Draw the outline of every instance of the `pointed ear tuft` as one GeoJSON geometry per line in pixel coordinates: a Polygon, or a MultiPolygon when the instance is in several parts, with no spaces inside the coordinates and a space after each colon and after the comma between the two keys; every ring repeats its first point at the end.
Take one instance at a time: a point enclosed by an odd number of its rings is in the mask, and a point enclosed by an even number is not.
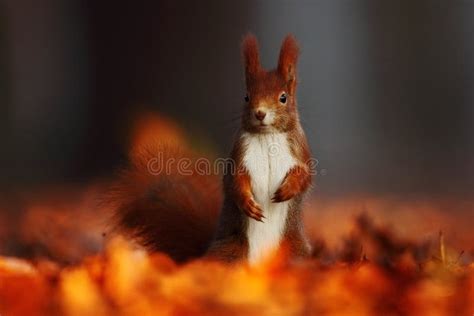
{"type": "Polygon", "coordinates": [[[251,77],[257,74],[260,70],[259,51],[257,38],[253,34],[249,34],[244,37],[242,44],[242,54],[244,61],[246,78],[248,82],[251,77]]]}
{"type": "Polygon", "coordinates": [[[278,67],[279,72],[285,79],[290,85],[294,85],[296,82],[296,66],[299,53],[299,49],[298,45],[294,36],[290,34],[291,35],[287,35],[282,44],[279,58],[278,67]]]}

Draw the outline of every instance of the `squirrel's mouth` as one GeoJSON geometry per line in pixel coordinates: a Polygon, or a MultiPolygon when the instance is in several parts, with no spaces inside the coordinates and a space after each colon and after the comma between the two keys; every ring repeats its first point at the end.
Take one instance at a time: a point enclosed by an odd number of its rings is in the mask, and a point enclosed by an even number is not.
{"type": "Polygon", "coordinates": [[[255,128],[260,129],[265,129],[271,127],[271,124],[266,123],[261,121],[253,121],[251,125],[255,128]]]}
{"type": "Polygon", "coordinates": [[[274,129],[272,125],[268,124],[258,124],[260,125],[256,125],[255,128],[258,133],[269,133],[274,131],[274,129]]]}
{"type": "Polygon", "coordinates": [[[262,122],[261,123],[257,125],[257,127],[258,129],[263,131],[266,130],[270,129],[271,127],[271,125],[270,124],[266,124],[262,122]]]}

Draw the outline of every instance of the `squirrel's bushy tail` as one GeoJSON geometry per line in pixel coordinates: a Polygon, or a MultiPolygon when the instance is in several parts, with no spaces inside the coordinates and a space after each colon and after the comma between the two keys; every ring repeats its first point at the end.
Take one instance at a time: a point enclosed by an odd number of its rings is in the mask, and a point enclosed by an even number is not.
{"type": "Polygon", "coordinates": [[[129,166],[122,171],[110,191],[107,198],[113,210],[114,225],[122,232],[133,238],[150,250],[165,252],[178,262],[203,255],[214,234],[222,199],[220,178],[214,174],[198,174],[192,167],[198,156],[185,142],[179,129],[171,122],[158,117],[149,117],[144,121],[139,121],[138,130],[132,137],[129,166]],[[179,161],[188,161],[180,165],[179,161]]]}

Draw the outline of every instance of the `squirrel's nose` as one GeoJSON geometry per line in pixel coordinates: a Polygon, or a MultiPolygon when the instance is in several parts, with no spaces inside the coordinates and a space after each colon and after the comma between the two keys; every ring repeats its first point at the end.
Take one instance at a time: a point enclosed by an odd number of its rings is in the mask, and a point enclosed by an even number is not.
{"type": "Polygon", "coordinates": [[[263,121],[266,115],[266,113],[260,110],[256,112],[255,115],[256,119],[260,121],[263,121]]]}

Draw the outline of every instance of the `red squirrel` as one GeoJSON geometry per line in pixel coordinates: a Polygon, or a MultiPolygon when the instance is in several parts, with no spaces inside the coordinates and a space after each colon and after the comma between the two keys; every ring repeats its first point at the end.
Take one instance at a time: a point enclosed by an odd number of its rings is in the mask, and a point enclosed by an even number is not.
{"type": "Polygon", "coordinates": [[[148,160],[160,153],[166,159],[194,156],[175,148],[155,143],[143,149],[136,151],[132,158],[131,168],[124,173],[112,192],[111,198],[118,224],[150,249],[164,251],[174,259],[180,261],[204,255],[228,262],[246,261],[252,264],[258,262],[285,243],[292,257],[309,256],[310,247],[303,230],[301,203],[305,194],[311,186],[311,155],[304,132],[300,124],[296,100],[297,73],[296,68],[299,49],[295,39],[290,35],[284,39],[281,49],[277,69],[265,71],[260,64],[257,38],[248,34],[242,41],[242,52],[245,68],[246,93],[241,127],[231,153],[231,158],[224,175],[224,198],[222,204],[212,175],[180,175],[177,169],[167,175],[149,175],[148,160]]]}
{"type": "Polygon", "coordinates": [[[311,185],[310,152],[304,132],[300,124],[296,99],[296,67],[299,49],[294,37],[290,35],[284,39],[281,49],[277,69],[269,71],[264,70],[260,65],[257,39],[251,34],[244,38],[242,46],[247,91],[242,118],[242,125],[231,154],[233,170],[227,171],[224,177],[225,198],[215,239],[208,250],[208,254],[229,261],[245,258],[251,263],[256,263],[284,242],[293,256],[307,256],[311,250],[304,235],[301,214],[301,206],[303,195],[311,185]]]}

